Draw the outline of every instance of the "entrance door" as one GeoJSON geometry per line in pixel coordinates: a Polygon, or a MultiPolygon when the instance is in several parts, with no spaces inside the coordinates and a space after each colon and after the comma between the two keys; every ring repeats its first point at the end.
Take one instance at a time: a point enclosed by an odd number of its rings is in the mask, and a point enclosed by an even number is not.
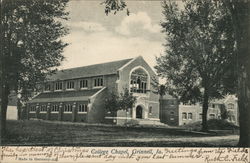
{"type": "Polygon", "coordinates": [[[136,109],[136,118],[142,119],[142,107],[141,106],[137,106],[136,109]]]}

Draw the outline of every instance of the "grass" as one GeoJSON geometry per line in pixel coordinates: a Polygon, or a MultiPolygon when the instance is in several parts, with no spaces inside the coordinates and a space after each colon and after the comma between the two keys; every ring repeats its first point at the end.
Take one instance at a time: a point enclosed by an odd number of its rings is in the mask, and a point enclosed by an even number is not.
{"type": "MultiPolygon", "coordinates": [[[[211,132],[216,131],[218,132],[216,133],[231,133],[233,132],[238,133],[239,131],[239,127],[225,120],[219,119],[211,119],[207,121],[208,127],[208,128],[211,132]]],[[[202,125],[201,126],[201,121],[197,122],[196,122],[188,124],[181,126],[179,127],[184,128],[195,131],[201,131],[202,125]]]]}
{"type": "Polygon", "coordinates": [[[238,135],[222,134],[210,134],[190,131],[179,128],[173,128],[146,126],[129,127],[94,124],[65,123],[31,120],[29,121],[7,121],[7,129],[6,138],[2,139],[2,145],[28,145],[57,146],[123,146],[130,147],[134,146],[155,147],[175,147],[179,146],[194,147],[217,147],[221,146],[226,147],[236,146],[238,139],[238,135]]]}

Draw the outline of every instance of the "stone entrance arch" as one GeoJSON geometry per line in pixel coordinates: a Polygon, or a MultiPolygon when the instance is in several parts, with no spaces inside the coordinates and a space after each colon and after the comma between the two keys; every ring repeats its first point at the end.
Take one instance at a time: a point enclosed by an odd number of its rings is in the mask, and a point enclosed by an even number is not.
{"type": "Polygon", "coordinates": [[[141,119],[143,118],[143,107],[139,105],[136,107],[136,118],[141,119]]]}

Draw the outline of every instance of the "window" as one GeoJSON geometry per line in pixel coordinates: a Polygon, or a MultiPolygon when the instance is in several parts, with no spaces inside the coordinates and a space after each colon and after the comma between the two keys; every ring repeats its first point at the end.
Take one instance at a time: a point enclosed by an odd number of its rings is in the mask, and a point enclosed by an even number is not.
{"type": "Polygon", "coordinates": [[[150,106],[149,109],[149,114],[152,114],[152,106],[150,106]]]}
{"type": "Polygon", "coordinates": [[[199,119],[202,119],[202,113],[199,114],[199,119]]]}
{"type": "Polygon", "coordinates": [[[40,109],[40,112],[47,112],[47,108],[46,105],[42,105],[40,109]]]}
{"type": "Polygon", "coordinates": [[[98,87],[103,86],[103,78],[101,77],[97,77],[99,78],[95,78],[94,81],[94,87],[98,87]]]}
{"type": "Polygon", "coordinates": [[[188,113],[188,119],[192,120],[192,113],[188,113]]]}
{"type": "Polygon", "coordinates": [[[209,114],[209,118],[211,119],[215,119],[215,114],[209,114]]]}
{"type": "Polygon", "coordinates": [[[170,120],[173,121],[174,119],[174,112],[172,110],[170,113],[170,120]]]}
{"type": "Polygon", "coordinates": [[[147,83],[148,77],[147,73],[142,69],[141,68],[134,70],[131,74],[130,86],[130,90],[131,92],[140,93],[146,93],[147,91],[147,83]]]}
{"type": "Polygon", "coordinates": [[[234,122],[235,122],[235,117],[236,116],[232,115],[228,117],[229,121],[234,122]]]}
{"type": "Polygon", "coordinates": [[[78,112],[81,113],[86,113],[87,111],[87,104],[80,104],[78,108],[78,112]]]}
{"type": "Polygon", "coordinates": [[[87,88],[88,86],[88,80],[80,80],[80,88],[87,88]]]}
{"type": "Polygon", "coordinates": [[[59,105],[53,105],[51,111],[52,112],[59,112],[59,105]]]}
{"type": "Polygon", "coordinates": [[[175,105],[175,100],[169,100],[169,105],[175,105]]]}
{"type": "Polygon", "coordinates": [[[212,104],[212,108],[215,108],[215,104],[212,104]]]}
{"type": "Polygon", "coordinates": [[[46,82],[44,90],[46,91],[50,91],[51,90],[51,86],[48,82],[47,84],[46,82]]]}
{"type": "Polygon", "coordinates": [[[72,89],[76,88],[75,87],[75,85],[74,81],[68,81],[67,83],[67,87],[66,88],[71,90],[72,89]]]}
{"type": "Polygon", "coordinates": [[[55,90],[62,90],[62,82],[56,82],[55,86],[55,90]]]}
{"type": "Polygon", "coordinates": [[[183,120],[187,119],[187,113],[182,113],[182,118],[183,120]]]}
{"type": "Polygon", "coordinates": [[[32,106],[31,105],[29,113],[30,112],[36,112],[36,106],[32,106]]]}
{"type": "Polygon", "coordinates": [[[65,104],[64,111],[65,112],[71,113],[73,109],[73,106],[71,104],[67,104],[66,106],[65,104]]]}
{"type": "Polygon", "coordinates": [[[229,105],[228,103],[228,110],[233,110],[234,108],[234,104],[230,103],[229,105]]]}

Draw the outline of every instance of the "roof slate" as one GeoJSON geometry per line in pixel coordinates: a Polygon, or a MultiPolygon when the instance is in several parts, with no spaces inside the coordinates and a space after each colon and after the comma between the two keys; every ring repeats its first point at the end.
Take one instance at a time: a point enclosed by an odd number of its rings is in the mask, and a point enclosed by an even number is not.
{"type": "Polygon", "coordinates": [[[118,69],[134,58],[129,58],[131,59],[127,59],[111,62],[98,64],[81,67],[74,68],[61,70],[52,75],[47,77],[47,78],[49,81],[62,80],[74,79],[79,78],[97,76],[113,74],[116,74],[118,69]]]}
{"type": "Polygon", "coordinates": [[[91,90],[86,90],[76,91],[72,91],[54,92],[50,92],[42,93],[37,96],[28,102],[29,103],[49,102],[56,102],[73,101],[86,101],[90,97],[100,90],[101,89],[93,89],[91,90]]]}

